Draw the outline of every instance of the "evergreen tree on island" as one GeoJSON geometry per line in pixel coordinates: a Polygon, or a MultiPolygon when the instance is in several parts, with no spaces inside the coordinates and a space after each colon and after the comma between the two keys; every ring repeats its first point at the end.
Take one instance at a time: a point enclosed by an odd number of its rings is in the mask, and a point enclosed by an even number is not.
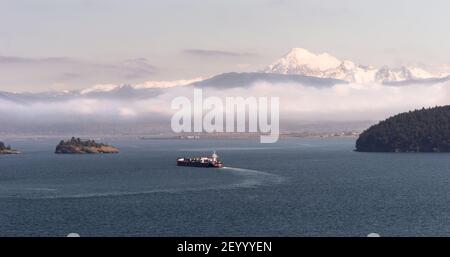
{"type": "Polygon", "coordinates": [[[356,142],[356,151],[365,152],[450,152],[450,106],[443,106],[406,112],[391,117],[369,128],[360,135],[356,142]]]}
{"type": "Polygon", "coordinates": [[[56,147],[55,153],[60,154],[69,154],[100,153],[118,153],[119,151],[118,149],[112,146],[105,144],[101,143],[97,143],[93,140],[87,139],[89,140],[83,140],[79,138],[72,137],[71,139],[66,141],[62,140],[59,143],[56,147]]]}

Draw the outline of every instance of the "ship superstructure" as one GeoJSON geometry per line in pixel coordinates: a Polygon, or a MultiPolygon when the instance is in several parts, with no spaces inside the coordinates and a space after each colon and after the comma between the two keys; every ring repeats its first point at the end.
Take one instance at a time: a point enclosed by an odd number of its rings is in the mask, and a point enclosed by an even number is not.
{"type": "Polygon", "coordinates": [[[177,158],[177,166],[187,166],[196,167],[215,168],[220,168],[224,166],[222,162],[219,158],[219,157],[214,150],[212,155],[209,157],[185,157],[177,158]]]}

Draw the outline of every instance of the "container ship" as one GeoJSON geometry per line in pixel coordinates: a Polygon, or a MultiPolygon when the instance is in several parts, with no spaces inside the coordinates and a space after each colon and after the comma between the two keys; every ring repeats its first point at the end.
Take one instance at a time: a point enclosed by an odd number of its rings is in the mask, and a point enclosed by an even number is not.
{"type": "Polygon", "coordinates": [[[177,158],[177,166],[188,166],[194,167],[215,168],[221,168],[225,165],[219,160],[219,156],[214,152],[211,157],[197,157],[187,158],[185,157],[177,158]]]}

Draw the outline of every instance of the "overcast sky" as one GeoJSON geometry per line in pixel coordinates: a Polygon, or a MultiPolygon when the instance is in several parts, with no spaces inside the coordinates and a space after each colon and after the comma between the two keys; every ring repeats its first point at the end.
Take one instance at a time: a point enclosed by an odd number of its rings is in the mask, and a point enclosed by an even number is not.
{"type": "Polygon", "coordinates": [[[148,80],[168,80],[210,76],[221,72],[257,70],[270,63],[294,47],[303,47],[315,52],[328,52],[340,58],[350,59],[362,64],[373,65],[427,64],[431,65],[450,64],[450,14],[450,0],[382,0],[372,1],[350,0],[309,1],[305,0],[175,0],[148,1],[130,0],[0,0],[0,90],[17,91],[42,91],[46,90],[84,88],[94,84],[117,83],[136,83],[148,80]]]}

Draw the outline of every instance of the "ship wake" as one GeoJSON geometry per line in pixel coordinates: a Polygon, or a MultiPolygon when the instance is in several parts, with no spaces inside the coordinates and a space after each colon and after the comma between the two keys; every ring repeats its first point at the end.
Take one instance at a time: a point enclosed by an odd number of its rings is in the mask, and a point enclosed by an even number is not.
{"type": "Polygon", "coordinates": [[[243,178],[243,180],[239,182],[239,186],[244,187],[253,187],[262,185],[275,184],[279,184],[284,182],[284,178],[278,175],[262,171],[242,168],[230,167],[223,167],[222,169],[230,172],[243,178]]]}
{"type": "MultiPolygon", "coordinates": [[[[31,191],[35,193],[31,194],[27,193],[24,195],[19,195],[15,194],[13,198],[34,199],[53,199],[76,198],[85,198],[108,197],[128,196],[148,194],[159,193],[177,193],[195,191],[232,189],[241,188],[252,188],[260,186],[266,186],[283,183],[285,180],[282,176],[262,171],[242,168],[230,167],[225,167],[218,169],[211,169],[220,172],[226,172],[238,178],[234,183],[202,187],[184,188],[178,188],[156,189],[132,191],[92,192],[85,193],[63,192],[59,190],[51,188],[26,188],[25,191],[29,192],[31,191]]],[[[11,198],[7,196],[2,198],[11,198]]]]}

